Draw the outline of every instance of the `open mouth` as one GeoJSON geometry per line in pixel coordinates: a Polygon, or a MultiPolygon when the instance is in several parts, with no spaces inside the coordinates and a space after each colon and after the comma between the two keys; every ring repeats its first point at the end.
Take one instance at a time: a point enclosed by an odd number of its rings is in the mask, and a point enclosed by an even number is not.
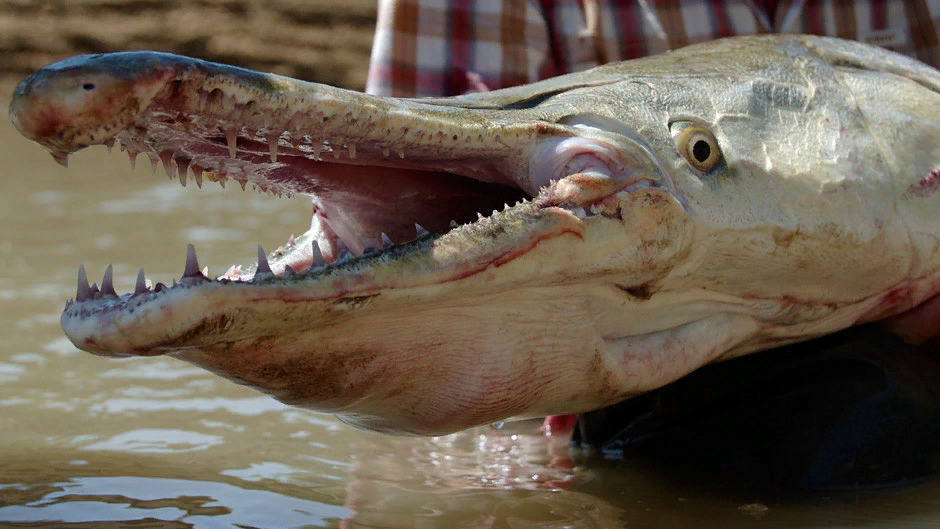
{"type": "MultiPolygon", "coordinates": [[[[332,270],[392,258],[427,247],[441,236],[467,231],[487,241],[514,229],[529,232],[483,252],[469,247],[462,257],[468,266],[486,265],[519,247],[521,238],[534,244],[542,235],[538,220],[529,226],[500,215],[532,214],[549,209],[576,223],[596,215],[619,216],[613,193],[629,189],[632,183],[611,175],[612,170],[622,176],[628,155],[613,134],[532,112],[561,91],[525,93],[508,104],[478,99],[409,100],[382,98],[167,54],[132,52],[72,58],[39,71],[18,86],[9,112],[21,133],[46,147],[59,163],[66,164],[70,153],[94,144],[120,145],[133,166],[141,153],[182,185],[238,185],[282,196],[300,194],[312,197],[311,229],[267,256],[260,248],[258,264],[245,268],[235,266],[213,281],[200,269],[194,248],[189,247],[181,288],[204,283],[256,283],[330,275],[332,270]]],[[[88,284],[84,270],[80,270],[76,302],[119,298],[120,303],[93,303],[81,312],[120,309],[171,289],[162,283],[151,287],[141,270],[134,293],[118,297],[108,271],[100,287],[88,284]]]]}
{"type": "MultiPolygon", "coordinates": [[[[167,86],[165,95],[155,98],[144,116],[113,137],[134,164],[141,153],[182,185],[234,185],[280,196],[306,195],[312,198],[311,229],[268,255],[260,252],[257,266],[245,269],[233,266],[219,279],[234,281],[248,281],[271,276],[290,277],[355,260],[374,258],[393,250],[402,251],[419,240],[436,236],[534,198],[510,178],[494,172],[489,183],[433,166],[427,159],[410,161],[409,152],[380,144],[319,135],[295,118],[283,128],[269,124],[261,127],[253,103],[219,102],[224,96],[219,88],[208,92],[190,83],[176,81],[167,86]]],[[[464,162],[447,160],[442,165],[468,172],[487,162],[464,162]]],[[[199,274],[193,250],[189,251],[184,279],[199,274]]],[[[79,300],[86,298],[80,286],[79,300]]]]}
{"type": "Polygon", "coordinates": [[[619,82],[623,75],[612,69],[588,77],[590,86],[578,76],[478,95],[428,100],[383,98],[167,54],[135,52],[76,57],[40,70],[17,86],[9,112],[15,127],[66,165],[69,154],[92,145],[118,146],[135,162],[143,155],[183,185],[236,185],[274,194],[310,196],[312,203],[311,229],[269,255],[259,249],[258,263],[209,279],[190,244],[182,277],[171,285],[150,285],[141,270],[133,293],[117,294],[109,267],[100,286],[91,284],[80,267],[77,296],[62,312],[62,329],[77,348],[105,356],[172,355],[263,391],[286,403],[343,414],[346,420],[375,429],[432,434],[448,432],[517,414],[581,409],[580,383],[568,385],[571,370],[580,381],[606,369],[605,342],[590,317],[591,304],[572,277],[587,278],[588,290],[601,293],[604,306],[647,295],[643,286],[673,263],[658,257],[683,223],[666,174],[643,139],[628,124],[594,112],[589,90],[619,82]],[[638,288],[609,284],[597,278],[639,262],[638,288]],[[572,351],[589,350],[571,365],[572,351]]]}
{"type": "MultiPolygon", "coordinates": [[[[251,119],[241,119],[247,105],[233,104],[224,120],[205,113],[220,90],[209,93],[192,87],[192,94],[182,95],[189,87],[175,82],[168,98],[155,100],[144,117],[106,142],[127,153],[132,167],[143,153],[156,170],[160,165],[170,178],[177,179],[182,186],[215,183],[223,187],[233,184],[286,198],[298,194],[312,197],[311,229],[267,255],[259,246],[258,263],[251,267],[233,266],[216,280],[223,282],[255,282],[276,277],[288,279],[378,257],[390,252],[406,252],[410,247],[534,198],[503,177],[503,183],[485,182],[443,170],[411,169],[405,150],[394,153],[387,147],[323,137],[295,128],[280,131],[269,127],[253,128],[251,119]],[[199,99],[202,113],[192,113],[189,106],[180,102],[189,98],[199,99]]],[[[76,302],[116,295],[108,272],[100,287],[89,284],[80,270],[76,302]]],[[[199,266],[193,245],[189,245],[181,284],[186,285],[209,278],[199,266]]],[[[159,283],[151,287],[141,268],[133,296],[162,291],[168,287],[159,283]]]]}

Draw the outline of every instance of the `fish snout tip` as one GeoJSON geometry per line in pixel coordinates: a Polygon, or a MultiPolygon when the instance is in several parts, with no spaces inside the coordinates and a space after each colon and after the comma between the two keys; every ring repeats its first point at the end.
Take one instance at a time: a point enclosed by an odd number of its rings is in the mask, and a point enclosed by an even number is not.
{"type": "Polygon", "coordinates": [[[8,112],[8,117],[18,132],[30,140],[41,143],[44,138],[54,134],[62,120],[56,118],[55,107],[38,104],[34,98],[30,97],[28,89],[20,90],[24,80],[17,88],[13,95],[8,112]]]}

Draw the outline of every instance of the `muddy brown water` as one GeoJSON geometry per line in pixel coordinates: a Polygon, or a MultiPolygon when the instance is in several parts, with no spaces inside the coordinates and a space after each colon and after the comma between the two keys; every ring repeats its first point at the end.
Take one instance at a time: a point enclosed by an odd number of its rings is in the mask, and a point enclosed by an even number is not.
{"type": "Polygon", "coordinates": [[[302,199],[280,200],[209,183],[202,189],[180,187],[142,157],[132,172],[123,153],[96,148],[72,156],[70,170],[57,166],[42,149],[22,139],[6,119],[0,120],[0,467],[0,527],[175,527],[517,528],[696,527],[937,527],[940,523],[940,480],[889,490],[812,493],[786,498],[749,491],[724,492],[708,483],[659,473],[634,463],[607,463],[570,457],[565,440],[543,437],[531,421],[436,438],[396,438],[354,430],[329,416],[292,408],[168,357],[114,360],[78,352],[62,334],[57,320],[65,299],[74,296],[77,265],[82,262],[97,281],[108,263],[113,263],[118,291],[130,290],[140,265],[154,281],[168,281],[181,275],[187,242],[196,244],[200,262],[219,274],[232,263],[249,263],[259,242],[271,250],[309,225],[309,204],[302,199]]]}

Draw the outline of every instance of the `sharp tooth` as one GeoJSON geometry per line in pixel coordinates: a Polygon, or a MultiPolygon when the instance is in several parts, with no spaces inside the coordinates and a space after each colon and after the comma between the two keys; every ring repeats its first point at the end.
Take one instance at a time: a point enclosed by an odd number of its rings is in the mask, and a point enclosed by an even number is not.
{"type": "Polygon", "coordinates": [[[142,294],[149,290],[147,284],[145,276],[144,269],[140,268],[137,278],[135,288],[134,295],[142,294]]]}
{"type": "Polygon", "coordinates": [[[256,270],[255,277],[256,279],[261,274],[273,274],[268,262],[266,255],[261,245],[259,243],[258,250],[258,265],[256,270]]]}
{"type": "Polygon", "coordinates": [[[295,272],[291,267],[286,265],[283,272],[281,277],[284,278],[290,278],[294,276],[295,272]]]}
{"type": "Polygon", "coordinates": [[[419,238],[429,234],[429,232],[420,225],[416,223],[415,222],[416,233],[419,238]]]}
{"type": "Polygon", "coordinates": [[[204,266],[202,270],[202,275],[208,278],[209,276],[209,270],[208,266],[204,266]]]}
{"type": "Polygon", "coordinates": [[[90,288],[91,296],[92,298],[96,297],[100,295],[100,291],[96,283],[93,283],[90,288]]]}
{"type": "Polygon", "coordinates": [[[237,151],[237,130],[234,128],[227,128],[224,132],[229,151],[229,157],[235,160],[237,151]]]}
{"type": "Polygon", "coordinates": [[[129,162],[132,169],[133,171],[136,167],[136,157],[140,154],[136,151],[128,147],[127,152],[129,158],[129,162]]]}
{"type": "MultiPolygon", "coordinates": [[[[194,178],[198,187],[201,189],[203,181],[203,169],[199,168],[198,170],[194,170],[193,173],[194,178]]],[[[225,180],[224,178],[219,178],[218,181],[224,189],[224,184],[225,180]]]]}
{"type": "Polygon", "coordinates": [[[481,213],[477,212],[478,218],[478,220],[482,220],[484,217],[481,213]]]}
{"type": "Polygon", "coordinates": [[[245,191],[246,189],[247,180],[237,180],[241,186],[242,190],[245,191]]]}
{"type": "Polygon", "coordinates": [[[383,247],[384,248],[388,248],[394,245],[393,241],[389,238],[385,232],[381,232],[381,239],[383,247]]]}
{"type": "Polygon", "coordinates": [[[322,160],[321,155],[322,141],[316,138],[312,138],[312,142],[313,156],[315,160],[322,160]]]}
{"type": "Polygon", "coordinates": [[[184,273],[182,277],[185,278],[201,276],[201,273],[199,268],[195,250],[193,244],[188,244],[187,248],[186,265],[185,263],[184,273]]]}
{"type": "Polygon", "coordinates": [[[109,138],[103,142],[106,146],[109,153],[110,154],[115,143],[115,139],[113,138],[109,138]]]}
{"type": "Polygon", "coordinates": [[[68,158],[69,154],[64,152],[57,151],[53,151],[51,154],[55,161],[64,167],[68,167],[68,158]]]}
{"type": "Polygon", "coordinates": [[[312,244],[312,262],[311,266],[321,266],[327,264],[321,252],[317,241],[315,239],[312,244]]]}
{"type": "Polygon", "coordinates": [[[286,121],[283,130],[300,131],[309,129],[309,120],[307,120],[304,113],[298,110],[286,121]]]}
{"type": "MultiPolygon", "coordinates": [[[[176,175],[176,169],[172,162],[172,153],[169,151],[164,151],[159,154],[164,169],[168,177],[172,180],[176,175]]],[[[181,178],[181,184],[185,186],[185,174],[183,174],[181,178]]]]}
{"type": "Polygon", "coordinates": [[[269,149],[270,161],[273,163],[277,162],[277,156],[278,142],[279,136],[273,134],[266,137],[269,149]]]}
{"type": "Polygon", "coordinates": [[[405,155],[404,151],[402,150],[398,150],[398,154],[400,159],[404,159],[405,155]]]}
{"type": "Polygon", "coordinates": [[[383,146],[381,149],[382,154],[384,158],[388,158],[390,155],[390,149],[387,147],[383,146]]]}
{"type": "Polygon", "coordinates": [[[374,252],[377,248],[373,241],[369,238],[363,238],[363,253],[374,252]]]}
{"type": "Polygon", "coordinates": [[[113,285],[113,265],[109,264],[104,274],[101,289],[101,291],[104,295],[109,296],[118,297],[113,285]]]}
{"type": "Polygon", "coordinates": [[[157,165],[159,161],[159,160],[158,156],[154,153],[149,151],[146,153],[150,161],[152,169],[153,174],[156,174],[157,165]]]}
{"type": "Polygon", "coordinates": [[[93,295],[92,290],[88,283],[87,276],[83,265],[82,263],[79,267],[78,275],[76,301],[78,302],[90,299],[93,295]]]}
{"type": "Polygon", "coordinates": [[[450,228],[456,228],[458,227],[458,223],[454,220],[451,220],[450,223],[450,228]]]}
{"type": "Polygon", "coordinates": [[[357,147],[355,143],[348,143],[347,146],[348,152],[350,159],[355,159],[356,157],[356,149],[357,147]]]}
{"type": "Polygon", "coordinates": [[[181,182],[185,187],[185,183],[183,183],[188,175],[189,169],[189,165],[191,160],[189,158],[177,157],[179,158],[174,158],[177,168],[181,182]]]}

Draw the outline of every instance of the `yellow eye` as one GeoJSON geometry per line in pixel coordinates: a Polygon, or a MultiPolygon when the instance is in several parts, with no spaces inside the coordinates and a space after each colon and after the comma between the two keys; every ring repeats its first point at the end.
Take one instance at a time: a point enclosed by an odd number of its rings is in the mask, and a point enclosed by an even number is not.
{"type": "Polygon", "coordinates": [[[722,157],[719,145],[715,137],[709,130],[697,125],[690,125],[681,130],[678,136],[678,146],[680,154],[696,169],[703,172],[712,171],[718,164],[722,157]]]}

